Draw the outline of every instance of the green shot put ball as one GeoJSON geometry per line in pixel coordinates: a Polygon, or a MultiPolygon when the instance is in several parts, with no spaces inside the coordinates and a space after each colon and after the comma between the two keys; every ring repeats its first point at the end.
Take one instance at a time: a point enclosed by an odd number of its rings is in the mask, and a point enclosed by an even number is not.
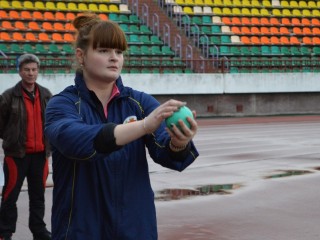
{"type": "Polygon", "coordinates": [[[190,124],[187,119],[187,117],[194,118],[193,115],[192,111],[187,107],[185,106],[181,106],[178,111],[174,112],[171,116],[165,119],[166,125],[170,130],[172,128],[171,124],[173,124],[177,126],[180,130],[182,130],[179,123],[178,122],[180,119],[185,123],[187,127],[191,128],[190,124]]]}

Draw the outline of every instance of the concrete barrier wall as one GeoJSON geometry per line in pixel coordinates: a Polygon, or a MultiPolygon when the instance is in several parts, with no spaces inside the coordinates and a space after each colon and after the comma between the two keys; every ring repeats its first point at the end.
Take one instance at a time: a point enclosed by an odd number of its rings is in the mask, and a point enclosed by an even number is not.
{"type": "MultiPolygon", "coordinates": [[[[320,99],[320,73],[258,73],[254,74],[246,73],[240,74],[136,74],[123,74],[122,77],[124,84],[138,90],[152,94],[161,102],[171,98],[175,98],[187,101],[191,108],[195,109],[200,116],[253,115],[288,114],[316,114],[320,113],[320,104],[318,104],[320,99]]],[[[42,85],[47,87],[55,94],[63,90],[65,87],[73,84],[74,74],[69,74],[65,75],[61,74],[49,75],[40,74],[38,81],[42,85]]],[[[0,74],[0,93],[13,85],[21,79],[18,74],[0,74]]]]}

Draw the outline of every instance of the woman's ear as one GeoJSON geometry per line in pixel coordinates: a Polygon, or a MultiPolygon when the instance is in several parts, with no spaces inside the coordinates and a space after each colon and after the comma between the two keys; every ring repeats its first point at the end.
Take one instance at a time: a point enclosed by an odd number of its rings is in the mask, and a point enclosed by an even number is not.
{"type": "Polygon", "coordinates": [[[78,63],[81,65],[85,64],[84,63],[84,53],[82,49],[78,48],[76,48],[76,55],[75,53],[78,63]]]}

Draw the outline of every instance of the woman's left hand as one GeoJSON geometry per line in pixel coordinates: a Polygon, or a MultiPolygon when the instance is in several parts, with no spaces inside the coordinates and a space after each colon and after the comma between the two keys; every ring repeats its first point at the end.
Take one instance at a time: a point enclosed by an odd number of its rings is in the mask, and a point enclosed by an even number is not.
{"type": "Polygon", "coordinates": [[[192,140],[195,135],[196,135],[198,126],[196,120],[196,112],[192,111],[194,118],[194,119],[187,117],[187,120],[190,124],[190,128],[181,120],[179,120],[179,124],[181,128],[181,130],[175,125],[173,125],[171,129],[167,128],[166,129],[169,134],[171,138],[171,142],[173,145],[178,147],[185,146],[192,140]]]}

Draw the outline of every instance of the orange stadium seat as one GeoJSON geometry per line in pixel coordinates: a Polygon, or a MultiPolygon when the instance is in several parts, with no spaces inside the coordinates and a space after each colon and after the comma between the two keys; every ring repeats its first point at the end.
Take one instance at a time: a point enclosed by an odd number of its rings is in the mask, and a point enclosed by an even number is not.
{"type": "Polygon", "coordinates": [[[18,32],[14,32],[12,35],[12,39],[16,41],[25,41],[25,39],[23,35],[21,34],[23,33],[18,32]]]}
{"type": "Polygon", "coordinates": [[[64,41],[69,42],[74,42],[74,40],[75,40],[73,35],[69,33],[65,33],[63,36],[64,41]]]}
{"type": "Polygon", "coordinates": [[[59,33],[53,33],[52,36],[51,35],[53,41],[58,42],[64,42],[64,40],[61,34],[59,33]]]}
{"type": "Polygon", "coordinates": [[[244,44],[251,44],[250,38],[247,36],[241,36],[241,42],[244,44]]]}
{"type": "Polygon", "coordinates": [[[48,35],[47,33],[42,32],[41,34],[40,32],[38,36],[40,41],[43,42],[50,42],[51,40],[48,35]]]}
{"type": "Polygon", "coordinates": [[[251,24],[254,25],[260,25],[260,22],[259,18],[255,17],[252,17],[251,20],[251,24]]]}
{"type": "Polygon", "coordinates": [[[67,20],[64,13],[60,12],[56,12],[55,15],[55,19],[59,21],[66,21],[67,20]]]}
{"type": "Polygon", "coordinates": [[[291,25],[291,22],[289,18],[281,18],[281,24],[284,25],[291,25]]]}
{"type": "Polygon", "coordinates": [[[315,26],[320,26],[320,20],[317,18],[312,18],[311,20],[311,24],[315,26]]]}
{"type": "Polygon", "coordinates": [[[265,17],[262,17],[260,20],[260,24],[263,25],[270,25],[269,19],[265,17]]]}
{"type": "Polygon", "coordinates": [[[288,38],[289,37],[283,36],[280,37],[280,42],[285,45],[291,44],[290,43],[290,42],[288,38]]]}
{"type": "Polygon", "coordinates": [[[60,22],[54,22],[53,26],[54,30],[61,32],[61,31],[65,31],[64,25],[60,22]]]}
{"type": "Polygon", "coordinates": [[[54,29],[51,23],[52,22],[43,22],[42,24],[42,28],[46,31],[54,31],[54,29]]]}
{"type": "Polygon", "coordinates": [[[40,29],[38,23],[34,21],[30,21],[28,24],[28,28],[31,30],[36,31],[40,31],[40,29]]]}
{"type": "Polygon", "coordinates": [[[304,35],[312,35],[313,33],[309,27],[303,27],[302,32],[304,35]]]}
{"type": "Polygon", "coordinates": [[[33,34],[35,33],[27,32],[25,37],[26,41],[35,42],[39,41],[38,40],[36,36],[33,34]]]}
{"type": "Polygon", "coordinates": [[[43,16],[45,20],[53,21],[56,20],[54,15],[53,12],[44,12],[43,16]]]}
{"type": "Polygon", "coordinates": [[[75,18],[77,16],[73,13],[72,12],[68,12],[67,14],[66,12],[66,19],[69,21],[73,21],[75,18]]]}
{"type": "Polygon", "coordinates": [[[237,25],[241,25],[241,21],[239,17],[232,17],[232,24],[237,25]]]}
{"type": "Polygon", "coordinates": [[[234,27],[231,27],[231,31],[235,34],[241,34],[240,28],[236,26],[232,26],[234,27]]]}
{"type": "Polygon", "coordinates": [[[12,10],[10,11],[9,12],[9,18],[14,19],[20,19],[20,15],[18,11],[12,10]]]}
{"type": "Polygon", "coordinates": [[[280,27],[280,34],[287,35],[291,34],[290,33],[287,27],[280,27]]]}
{"type": "Polygon", "coordinates": [[[232,20],[228,17],[222,17],[222,22],[227,25],[231,25],[232,24],[232,20]]]}
{"type": "Polygon", "coordinates": [[[101,13],[97,15],[101,18],[99,19],[106,21],[104,20],[108,20],[108,16],[105,14],[101,13]]]}
{"type": "Polygon", "coordinates": [[[75,28],[72,23],[68,22],[69,23],[66,23],[64,27],[66,31],[75,31],[75,28]]]}
{"type": "Polygon", "coordinates": [[[260,38],[256,36],[252,36],[250,39],[251,43],[254,44],[261,44],[260,39],[260,38]]]}
{"type": "Polygon", "coordinates": [[[279,38],[275,36],[271,36],[270,41],[271,44],[276,45],[280,44],[280,42],[279,38]]]}
{"type": "Polygon", "coordinates": [[[289,38],[290,42],[290,44],[296,45],[300,45],[300,42],[297,37],[293,36],[290,36],[290,40],[289,38]]]}
{"type": "Polygon", "coordinates": [[[43,16],[42,12],[38,11],[34,11],[32,14],[33,19],[39,20],[43,20],[44,19],[43,16]]]}
{"type": "Polygon", "coordinates": [[[19,30],[22,30],[23,31],[27,29],[24,23],[25,22],[20,21],[16,21],[14,27],[19,30]]]}
{"type": "Polygon", "coordinates": [[[9,17],[6,11],[2,10],[0,10],[0,17],[3,21],[3,19],[8,19],[9,17]]]}
{"type": "Polygon", "coordinates": [[[7,32],[0,32],[0,39],[4,41],[11,41],[12,39],[9,33],[7,32]]]}
{"type": "Polygon", "coordinates": [[[313,37],[312,39],[312,43],[315,45],[320,45],[320,37],[313,37]]]}
{"type": "Polygon", "coordinates": [[[312,34],[315,35],[320,35],[320,28],[316,27],[315,27],[313,28],[312,29],[312,34]]]}
{"type": "Polygon", "coordinates": [[[2,21],[2,26],[1,27],[6,30],[13,30],[14,29],[14,25],[13,27],[10,21],[2,21]]]}
{"type": "Polygon", "coordinates": [[[292,28],[293,33],[297,35],[301,35],[302,33],[302,32],[301,28],[297,27],[293,27],[293,30],[292,28]]]}
{"type": "Polygon", "coordinates": [[[261,34],[260,29],[258,27],[254,26],[255,27],[251,27],[251,30],[252,34],[259,35],[261,34]]]}
{"type": "Polygon", "coordinates": [[[270,20],[270,24],[272,25],[276,25],[276,26],[280,25],[280,23],[278,19],[276,18],[271,17],[270,20]]]}
{"type": "Polygon", "coordinates": [[[313,40],[309,37],[305,37],[307,36],[303,37],[302,41],[304,45],[305,44],[309,45],[313,44],[312,41],[313,40]]]}
{"type": "Polygon", "coordinates": [[[28,20],[32,19],[32,15],[30,11],[23,10],[25,11],[21,11],[20,14],[21,19],[28,20]]]}
{"type": "Polygon", "coordinates": [[[300,26],[301,24],[301,22],[299,18],[292,18],[291,21],[292,25],[296,26],[300,26]]]}
{"type": "Polygon", "coordinates": [[[246,35],[251,34],[251,32],[249,28],[250,27],[244,26],[242,27],[241,28],[241,33],[244,34],[248,34],[246,35]]]}
{"type": "Polygon", "coordinates": [[[311,26],[311,23],[309,19],[307,18],[302,18],[301,23],[303,26],[311,26]]]}
{"type": "Polygon", "coordinates": [[[270,44],[270,41],[268,37],[266,36],[262,36],[260,39],[261,43],[264,44],[270,44]]]}
{"type": "Polygon", "coordinates": [[[269,28],[267,27],[261,27],[260,32],[261,30],[261,34],[268,34],[266,35],[270,34],[269,28]]]}
{"type": "Polygon", "coordinates": [[[244,25],[251,25],[251,22],[250,18],[246,17],[242,17],[241,20],[241,24],[244,25]]]}
{"type": "Polygon", "coordinates": [[[280,33],[279,32],[279,28],[277,27],[270,27],[270,33],[275,35],[279,35],[280,33]]]}

